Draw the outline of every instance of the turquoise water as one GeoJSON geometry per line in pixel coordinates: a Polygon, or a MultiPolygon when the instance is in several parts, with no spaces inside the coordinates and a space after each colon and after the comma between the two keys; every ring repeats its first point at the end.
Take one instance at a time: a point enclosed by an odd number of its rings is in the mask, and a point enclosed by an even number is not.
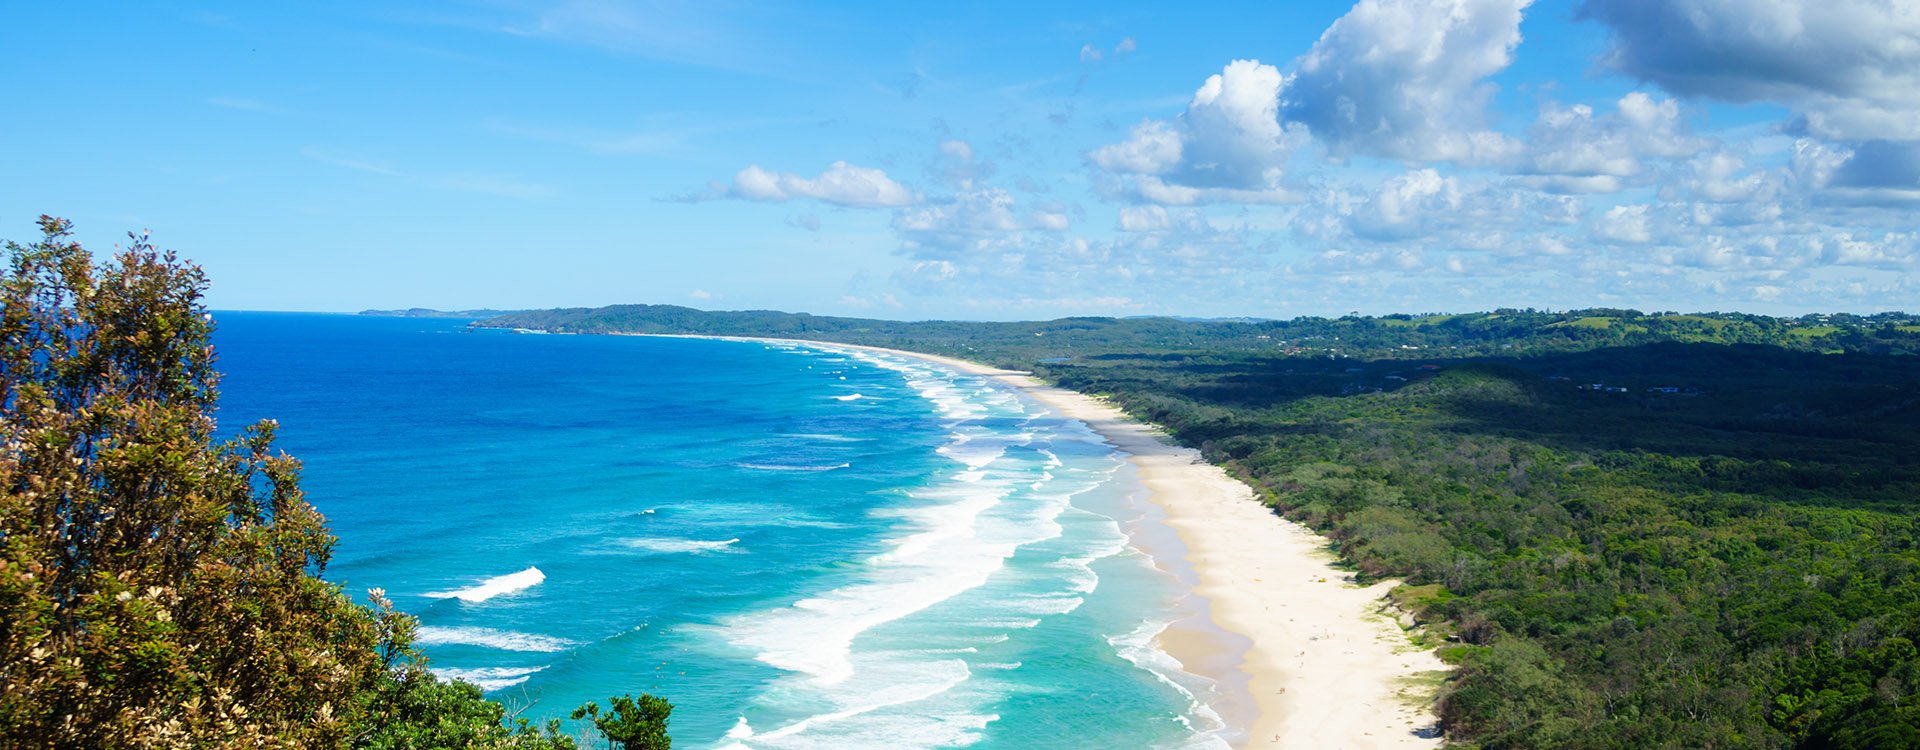
{"type": "Polygon", "coordinates": [[[913,360],[824,347],[675,339],[469,333],[456,321],[261,313],[219,313],[224,429],[269,416],[281,422],[281,447],[305,461],[304,488],[342,538],[327,576],[356,592],[378,586],[421,621],[421,645],[436,673],[473,682],[533,718],[561,717],[580,703],[624,692],[653,692],[671,699],[677,748],[1076,748],[1221,746],[1218,718],[1205,706],[1212,687],[1152,648],[1153,636],[1182,611],[1183,586],[1129,543],[1128,530],[1142,522],[1142,491],[1130,468],[1098,435],[993,382],[913,360]]]}

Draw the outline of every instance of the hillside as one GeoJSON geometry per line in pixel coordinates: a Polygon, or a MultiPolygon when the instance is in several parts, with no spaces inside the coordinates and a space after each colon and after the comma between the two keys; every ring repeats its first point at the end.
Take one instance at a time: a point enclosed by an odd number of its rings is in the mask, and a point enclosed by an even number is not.
{"type": "Polygon", "coordinates": [[[529,329],[578,333],[685,333],[807,338],[951,353],[982,352],[1012,360],[1036,360],[1111,352],[1237,352],[1297,356],[1396,359],[1565,352],[1666,342],[1770,345],[1794,351],[1920,354],[1920,317],[1899,312],[1871,315],[1827,314],[1788,318],[1732,313],[1643,313],[1631,310],[1597,309],[1556,312],[1505,309],[1486,313],[1211,321],[1158,318],[1079,317],[1036,322],[892,321],[764,311],[703,311],[671,305],[619,305],[509,313],[474,322],[476,327],[529,329]]]}

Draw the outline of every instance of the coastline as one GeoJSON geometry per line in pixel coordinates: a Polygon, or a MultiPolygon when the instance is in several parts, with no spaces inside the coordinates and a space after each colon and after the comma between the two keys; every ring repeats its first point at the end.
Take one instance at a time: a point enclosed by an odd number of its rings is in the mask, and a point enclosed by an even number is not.
{"type": "Polygon", "coordinates": [[[1324,539],[1254,500],[1251,488],[1204,460],[1197,450],[1174,445],[1157,430],[1088,395],[1046,384],[1028,373],[998,369],[954,358],[872,346],[802,340],[694,335],[669,337],[781,342],[860,349],[927,361],[1006,384],[1065,416],[1083,422],[1125,454],[1161,515],[1155,521],[1173,532],[1178,546],[1137,534],[1134,542],[1157,559],[1167,559],[1181,546],[1201,604],[1195,616],[1168,626],[1156,643],[1188,671],[1211,679],[1225,691],[1220,710],[1238,732],[1237,747],[1436,748],[1442,746],[1429,705],[1417,684],[1428,674],[1449,669],[1432,651],[1416,648],[1393,619],[1378,614],[1383,596],[1398,582],[1385,580],[1364,588],[1351,584],[1352,575],[1335,567],[1324,539]]]}

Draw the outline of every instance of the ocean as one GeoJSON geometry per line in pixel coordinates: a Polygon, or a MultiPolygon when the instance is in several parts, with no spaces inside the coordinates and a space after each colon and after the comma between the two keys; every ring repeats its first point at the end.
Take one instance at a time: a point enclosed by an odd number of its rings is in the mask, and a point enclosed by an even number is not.
{"type": "Polygon", "coordinates": [[[223,432],[266,417],[280,422],[280,448],[304,461],[303,487],[341,539],[325,575],[357,596],[377,586],[421,622],[419,644],[436,674],[472,682],[531,719],[561,718],[583,702],[645,691],[670,699],[676,748],[1224,748],[1210,682],[1185,673],[1152,643],[1161,628],[1192,611],[1175,561],[1156,561],[1128,541],[1152,511],[1130,466],[1094,433],[997,383],[916,360],[833,347],[688,339],[467,332],[464,321],[309,314],[217,312],[223,432]]]}

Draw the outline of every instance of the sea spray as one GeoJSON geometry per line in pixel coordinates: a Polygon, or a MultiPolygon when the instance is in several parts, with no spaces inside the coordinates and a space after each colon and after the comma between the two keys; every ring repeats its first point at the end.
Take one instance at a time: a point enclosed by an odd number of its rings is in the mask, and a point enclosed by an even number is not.
{"type": "Polygon", "coordinates": [[[488,578],[471,587],[450,591],[427,593],[425,597],[441,599],[450,598],[472,603],[484,602],[497,596],[518,592],[537,585],[545,580],[545,574],[536,567],[530,567],[517,572],[488,578]]]}

